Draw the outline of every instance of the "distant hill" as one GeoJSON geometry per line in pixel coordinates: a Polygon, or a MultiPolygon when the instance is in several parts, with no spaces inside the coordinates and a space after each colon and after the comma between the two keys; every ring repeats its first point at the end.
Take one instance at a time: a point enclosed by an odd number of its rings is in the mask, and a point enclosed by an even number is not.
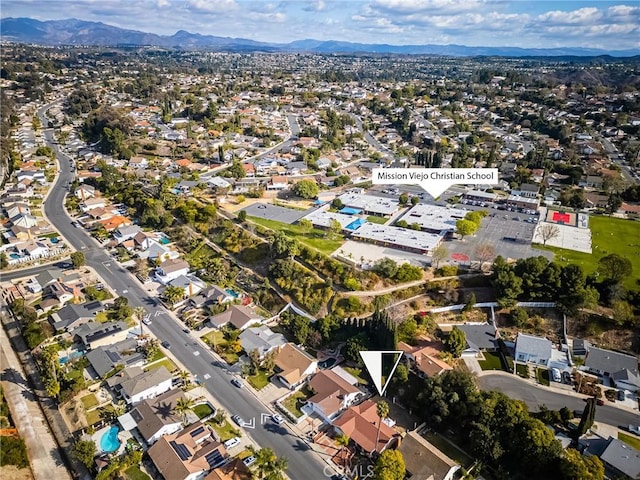
{"type": "Polygon", "coordinates": [[[3,18],[0,22],[0,29],[3,41],[49,45],[93,45],[107,46],[128,45],[151,46],[189,50],[202,49],[221,51],[267,51],[333,53],[423,54],[457,56],[554,56],[576,56],[580,57],[609,55],[616,57],[626,57],[640,55],[640,49],[628,50],[606,50],[574,47],[556,48],[472,47],[461,45],[401,45],[352,43],[332,40],[326,41],[308,39],[285,43],[275,43],[261,42],[248,39],[203,35],[181,30],[170,36],[125,29],[102,23],[72,19],[49,21],[40,21],[28,18],[3,18]]]}

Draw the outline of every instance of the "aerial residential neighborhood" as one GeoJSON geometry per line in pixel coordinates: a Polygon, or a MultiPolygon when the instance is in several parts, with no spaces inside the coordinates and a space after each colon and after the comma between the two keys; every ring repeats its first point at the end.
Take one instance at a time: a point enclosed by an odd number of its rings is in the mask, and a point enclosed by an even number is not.
{"type": "Polygon", "coordinates": [[[315,44],[286,47],[241,39],[213,48],[209,36],[147,34],[81,20],[45,21],[3,17],[1,90],[2,160],[0,272],[2,377],[0,424],[0,474],[22,479],[238,480],[319,479],[427,480],[482,479],[640,479],[640,376],[638,363],[640,316],[640,100],[637,49],[595,53],[512,54],[397,52],[344,45],[324,52],[315,44]],[[449,183],[435,196],[418,184],[374,182],[375,172],[441,172],[463,168],[498,172],[495,184],[449,183]],[[366,360],[377,351],[379,366],[366,360]]]}

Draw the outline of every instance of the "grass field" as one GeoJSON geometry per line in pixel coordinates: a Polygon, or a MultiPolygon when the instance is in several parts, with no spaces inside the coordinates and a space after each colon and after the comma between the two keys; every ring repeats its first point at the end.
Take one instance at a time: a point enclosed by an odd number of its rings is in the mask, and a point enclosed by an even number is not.
{"type": "Polygon", "coordinates": [[[491,352],[483,352],[485,360],[479,360],[478,362],[482,370],[503,370],[502,362],[499,354],[491,352]]]}
{"type": "Polygon", "coordinates": [[[170,359],[166,358],[165,359],[158,361],[147,366],[147,367],[143,370],[148,371],[159,368],[163,366],[170,372],[177,370],[176,366],[170,359]]]}
{"type": "Polygon", "coordinates": [[[549,370],[545,368],[536,368],[535,373],[536,371],[536,376],[538,383],[542,384],[543,385],[548,386],[550,385],[549,374],[549,370]]]}
{"type": "Polygon", "coordinates": [[[151,480],[151,477],[145,473],[141,471],[139,467],[136,465],[130,467],[124,472],[129,480],[151,480]]]}
{"type": "Polygon", "coordinates": [[[89,394],[83,397],[82,396],[81,401],[85,409],[88,410],[98,405],[99,402],[94,394],[89,394]]]}
{"type": "Polygon", "coordinates": [[[194,406],[192,409],[193,413],[197,415],[199,419],[201,419],[210,415],[214,413],[213,409],[207,404],[201,404],[194,406]]]}
{"type": "Polygon", "coordinates": [[[640,437],[638,437],[628,434],[620,432],[618,434],[618,439],[622,441],[628,445],[638,450],[640,450],[640,437]]]}
{"type": "Polygon", "coordinates": [[[292,414],[297,418],[300,418],[303,414],[300,409],[304,404],[305,401],[311,396],[311,392],[305,387],[291,395],[285,400],[281,404],[292,414]]]}
{"type": "Polygon", "coordinates": [[[223,442],[232,438],[240,436],[239,430],[235,428],[231,422],[225,420],[224,424],[221,426],[213,422],[206,422],[213,427],[220,437],[220,441],[223,442]]]}
{"type": "Polygon", "coordinates": [[[385,224],[389,219],[384,217],[372,216],[367,216],[367,221],[371,223],[380,224],[385,224]]]}
{"type": "Polygon", "coordinates": [[[310,233],[304,233],[302,229],[297,225],[293,225],[271,220],[249,216],[248,219],[257,224],[275,231],[281,231],[305,245],[328,255],[338,249],[344,242],[342,235],[334,240],[328,238],[328,232],[316,229],[312,229],[310,233]]]}
{"type": "Polygon", "coordinates": [[[615,253],[630,260],[633,266],[633,274],[624,281],[625,288],[637,288],[636,280],[640,275],[640,242],[636,242],[640,237],[640,222],[629,220],[599,216],[591,216],[589,220],[592,233],[592,243],[593,253],[589,254],[555,247],[537,245],[533,247],[555,252],[555,261],[563,265],[570,263],[580,265],[587,275],[596,271],[599,259],[609,254],[615,253]]]}
{"type": "Polygon", "coordinates": [[[428,441],[434,445],[446,455],[455,460],[463,466],[467,468],[472,465],[474,459],[464,451],[451,443],[438,433],[434,432],[430,432],[422,435],[428,441]]]}
{"type": "Polygon", "coordinates": [[[269,376],[265,370],[259,369],[256,375],[250,375],[246,377],[247,381],[257,390],[260,390],[269,384],[269,376]]]}
{"type": "Polygon", "coordinates": [[[101,420],[99,409],[95,409],[88,412],[87,411],[85,415],[88,425],[93,425],[97,423],[101,420]]]}
{"type": "Polygon", "coordinates": [[[520,376],[524,378],[528,378],[528,370],[527,365],[519,363],[516,366],[516,373],[520,376]]]}

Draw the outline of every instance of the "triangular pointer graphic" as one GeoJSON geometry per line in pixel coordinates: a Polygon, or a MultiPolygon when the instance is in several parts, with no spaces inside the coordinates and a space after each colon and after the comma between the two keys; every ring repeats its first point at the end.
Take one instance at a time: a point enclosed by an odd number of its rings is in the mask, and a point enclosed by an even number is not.
{"type": "Polygon", "coordinates": [[[391,378],[397,367],[402,356],[403,351],[359,351],[360,355],[366,368],[367,369],[380,396],[382,396],[388,385],[391,378]],[[384,385],[382,385],[382,380],[383,374],[382,370],[383,362],[383,355],[390,354],[399,355],[387,377],[384,385]]]}

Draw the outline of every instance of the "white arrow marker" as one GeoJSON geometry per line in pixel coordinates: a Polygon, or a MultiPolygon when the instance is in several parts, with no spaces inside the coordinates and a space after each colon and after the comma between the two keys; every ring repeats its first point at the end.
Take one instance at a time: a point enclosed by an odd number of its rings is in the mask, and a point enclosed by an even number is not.
{"type": "Polygon", "coordinates": [[[266,422],[271,416],[270,414],[262,413],[261,414],[261,424],[265,424],[266,422]]]}
{"type": "Polygon", "coordinates": [[[245,423],[243,426],[243,428],[246,428],[255,429],[255,417],[253,417],[249,423],[245,423]]]}
{"type": "Polygon", "coordinates": [[[402,356],[403,351],[359,351],[360,355],[366,368],[369,373],[380,396],[383,395],[396,368],[402,356]],[[382,385],[382,367],[383,355],[390,354],[398,355],[398,357],[390,372],[387,377],[384,385],[382,385]]]}

